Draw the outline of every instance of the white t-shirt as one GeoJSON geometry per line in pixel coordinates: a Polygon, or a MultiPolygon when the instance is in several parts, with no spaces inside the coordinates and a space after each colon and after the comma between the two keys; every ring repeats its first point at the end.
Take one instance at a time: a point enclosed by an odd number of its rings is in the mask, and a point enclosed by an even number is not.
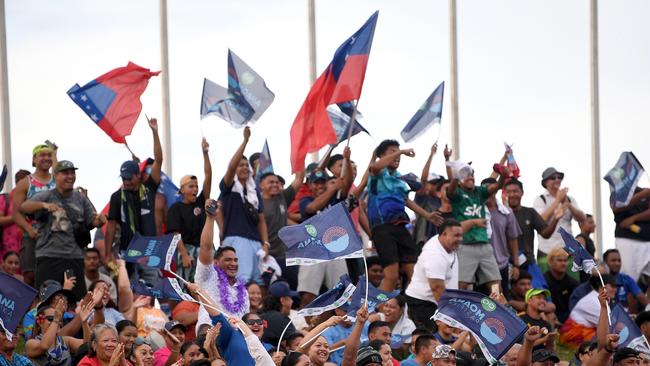
{"type": "MultiPolygon", "coordinates": [[[[195,273],[195,280],[198,285],[205,290],[210,297],[218,304],[222,304],[219,293],[218,281],[219,281],[217,272],[212,265],[207,266],[198,261],[195,273]]],[[[203,305],[201,305],[199,310],[198,319],[196,327],[197,332],[201,324],[212,324],[210,317],[203,305]]],[[[247,291],[245,291],[245,303],[241,311],[235,314],[230,314],[240,318],[248,312],[250,305],[247,291]]],[[[236,300],[237,296],[237,284],[228,286],[229,293],[231,300],[236,300]]]]}
{"type": "Polygon", "coordinates": [[[426,242],[416,264],[415,265],[411,281],[406,291],[406,295],[422,300],[437,303],[434,297],[429,284],[429,279],[435,279],[444,280],[446,289],[458,289],[459,274],[458,271],[459,266],[456,252],[448,253],[442,246],[439,241],[438,236],[434,236],[426,242]]]}
{"type": "MultiPolygon", "coordinates": [[[[561,236],[558,231],[560,227],[565,229],[570,234],[572,234],[571,223],[573,216],[570,210],[567,209],[562,217],[558,222],[556,228],[548,239],[543,238],[539,233],[537,234],[538,244],[538,250],[546,254],[553,248],[556,246],[565,246],[561,236]]],[[[543,200],[540,195],[536,197],[533,203],[534,208],[541,216],[555,201],[555,197],[551,196],[547,190],[541,195],[545,198],[543,200]]],[[[571,205],[576,208],[579,208],[575,198],[567,195],[571,205]]]]}
{"type": "Polygon", "coordinates": [[[598,293],[594,290],[593,290],[577,302],[570,314],[570,319],[574,320],[577,323],[586,327],[596,328],[598,324],[600,312],[600,305],[598,297],[598,293]]]}

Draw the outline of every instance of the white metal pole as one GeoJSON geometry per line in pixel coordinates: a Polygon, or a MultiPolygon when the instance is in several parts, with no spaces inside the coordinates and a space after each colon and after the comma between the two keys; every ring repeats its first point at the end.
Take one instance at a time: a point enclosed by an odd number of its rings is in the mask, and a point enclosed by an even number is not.
{"type": "Polygon", "coordinates": [[[595,242],[598,255],[601,257],[603,252],[601,204],[601,184],[600,161],[599,100],[599,79],[598,56],[598,4],[597,0],[590,0],[590,59],[591,71],[590,75],[591,85],[591,143],[592,165],[592,197],[593,215],[596,225],[595,238],[595,242]]]}
{"type": "MultiPolygon", "coordinates": [[[[307,0],[308,18],[308,32],[309,54],[309,82],[311,87],[316,79],[316,61],[317,57],[316,48],[316,40],[315,17],[315,0],[307,0]]],[[[318,151],[316,152],[310,153],[310,160],[313,162],[319,162],[319,155],[318,151]]]]}
{"type": "Polygon", "coordinates": [[[450,83],[451,105],[451,135],[452,155],[452,159],[456,160],[460,158],[459,124],[458,99],[458,87],[457,64],[457,31],[456,0],[449,0],[450,52],[450,83]]]}
{"type": "Polygon", "coordinates": [[[167,175],[172,176],[172,158],[171,135],[170,108],[169,77],[168,42],[167,9],[167,0],[160,0],[160,42],[162,78],[162,84],[161,88],[162,94],[162,117],[161,142],[163,150],[163,170],[167,175]]]}
{"type": "MultiPolygon", "coordinates": [[[[5,191],[10,191],[13,186],[14,178],[13,180],[11,145],[10,116],[8,81],[7,53],[6,36],[6,29],[5,0],[0,0],[0,114],[0,133],[2,144],[2,153],[3,163],[7,165],[7,178],[4,185],[5,191]]],[[[2,169],[2,165],[0,162],[0,172],[2,169]]],[[[3,187],[0,187],[1,192],[3,187]]]]}

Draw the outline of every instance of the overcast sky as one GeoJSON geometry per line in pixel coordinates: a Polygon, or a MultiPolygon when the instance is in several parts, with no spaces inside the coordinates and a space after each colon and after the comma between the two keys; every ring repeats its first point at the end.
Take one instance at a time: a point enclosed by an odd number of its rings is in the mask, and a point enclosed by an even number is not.
{"type": "MultiPolygon", "coordinates": [[[[589,1],[462,0],[458,2],[458,57],[461,160],[472,161],[478,178],[489,175],[492,164],[501,158],[504,141],[512,143],[526,189],[525,205],[541,193],[540,174],[549,165],[567,173],[564,182],[585,212],[592,212],[591,191],[589,48],[589,1]]],[[[78,164],[77,183],[89,189],[90,198],[100,210],[120,183],[119,165],[130,156],[123,146],[113,143],[65,94],[74,83],[83,84],[112,69],[132,62],[156,70],[160,70],[159,1],[6,0],[6,11],[13,168],[31,169],[31,147],[49,138],[60,146],[59,157],[78,164]]],[[[277,97],[265,114],[252,128],[252,137],[246,155],[259,151],[267,138],[276,172],[289,178],[289,129],[308,91],[307,0],[188,1],[170,0],[168,6],[173,178],[177,182],[184,173],[202,176],[200,140],[203,133],[211,144],[215,191],[229,159],[241,140],[242,131],[215,117],[199,120],[199,107],[204,76],[226,86],[227,48],[231,48],[264,78],[277,97]]],[[[380,11],[360,106],[372,137],[361,135],[352,139],[352,157],[361,167],[366,165],[373,147],[385,138],[397,138],[401,129],[440,81],[449,81],[448,1],[323,0],[316,2],[318,75],[323,71],[338,46],[376,10],[380,11]]],[[[632,150],[643,163],[650,162],[647,140],[650,111],[650,21],[650,2],[639,0],[615,1],[600,1],[600,33],[601,169],[603,176],[616,161],[621,151],[632,150]]],[[[401,172],[419,172],[438,131],[432,129],[413,143],[417,157],[402,159],[401,172]]],[[[141,158],[152,154],[151,133],[142,114],[128,142],[141,158]]],[[[154,77],[142,98],[144,112],[150,116],[161,116],[161,77],[154,77]]],[[[607,203],[603,201],[604,247],[613,246],[613,219],[607,203]]],[[[441,147],[450,140],[449,93],[445,99],[440,137],[441,147]]],[[[433,171],[444,172],[442,149],[433,164],[433,171]]],[[[602,195],[606,199],[610,191],[603,180],[602,195]]]]}

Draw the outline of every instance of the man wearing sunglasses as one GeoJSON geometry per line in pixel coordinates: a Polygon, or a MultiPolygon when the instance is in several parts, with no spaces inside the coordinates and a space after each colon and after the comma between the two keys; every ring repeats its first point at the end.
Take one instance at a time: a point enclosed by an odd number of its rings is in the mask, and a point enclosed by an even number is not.
{"type": "Polygon", "coordinates": [[[564,246],[563,241],[560,234],[557,232],[560,227],[571,233],[571,222],[574,218],[579,224],[586,220],[586,216],[583,211],[579,208],[576,199],[568,195],[568,187],[562,187],[562,182],[564,177],[564,173],[557,171],[554,167],[550,167],[543,171],[541,184],[546,189],[543,193],[535,198],[533,205],[534,209],[538,212],[547,223],[550,223],[556,214],[559,218],[556,229],[551,236],[547,239],[538,233],[538,240],[539,246],[537,256],[538,263],[542,272],[548,271],[548,264],[546,258],[547,253],[555,246],[564,246]]]}

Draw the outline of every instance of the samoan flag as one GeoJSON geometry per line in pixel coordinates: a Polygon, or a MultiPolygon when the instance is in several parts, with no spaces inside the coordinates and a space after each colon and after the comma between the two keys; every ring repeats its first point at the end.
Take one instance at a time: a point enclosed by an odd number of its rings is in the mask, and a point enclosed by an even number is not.
{"type": "Polygon", "coordinates": [[[644,172],[644,168],[632,152],[622,152],[616,164],[607,174],[604,178],[610,185],[610,203],[615,207],[623,207],[628,205],[634,193],[640,179],[644,172]]]}
{"type": "Polygon", "coordinates": [[[310,303],[297,312],[298,315],[303,316],[316,316],[328,311],[336,309],[347,303],[350,298],[353,294],[356,288],[347,274],[341,276],[339,281],[333,288],[319,296],[310,303]]]}
{"type": "Polygon", "coordinates": [[[286,256],[286,265],[311,265],[336,259],[351,258],[363,258],[362,242],[355,228],[344,202],[341,202],[321,213],[306,220],[300,224],[282,227],[278,234],[287,247],[286,256]]]}
{"type": "Polygon", "coordinates": [[[0,326],[4,332],[7,339],[12,339],[13,335],[22,319],[24,315],[30,308],[33,300],[37,294],[38,291],[12,276],[0,271],[0,326]]]}
{"type": "Polygon", "coordinates": [[[475,338],[486,358],[491,364],[497,362],[526,331],[528,327],[517,315],[480,292],[447,289],[442,295],[438,304],[438,308],[432,319],[441,321],[449,326],[469,331],[475,338]]]}
{"type": "Polygon", "coordinates": [[[311,88],[302,106],[295,119],[290,131],[291,141],[291,162],[293,174],[304,169],[304,161],[307,153],[316,151],[327,145],[336,143],[337,137],[327,112],[327,107],[332,104],[336,104],[359,99],[363,84],[378,15],[376,11],[358,31],[349,38],[337,49],[331,62],[315,82],[311,88]]]}
{"type": "Polygon", "coordinates": [[[0,191],[2,191],[8,173],[8,169],[6,164],[4,164],[3,167],[2,172],[0,175],[0,191]]]}
{"type": "MultiPolygon", "coordinates": [[[[359,277],[357,285],[351,298],[343,308],[347,313],[347,316],[351,318],[356,318],[356,314],[365,301],[366,295],[366,277],[365,274],[359,277]]],[[[399,289],[392,292],[386,292],[379,289],[370,283],[368,283],[368,312],[371,313],[375,310],[377,306],[399,295],[399,289]]]]}
{"type": "Polygon", "coordinates": [[[266,139],[263,148],[261,152],[258,160],[258,164],[256,176],[256,180],[259,182],[260,177],[264,174],[269,173],[274,173],[273,165],[267,140],[266,139]]]}
{"type": "Polygon", "coordinates": [[[193,298],[182,290],[182,288],[177,279],[173,278],[161,278],[157,284],[151,287],[140,281],[136,281],[132,283],[131,287],[134,293],[136,294],[153,297],[157,299],[167,299],[177,301],[187,301],[196,302],[193,298]]]}
{"type": "Polygon", "coordinates": [[[441,124],[444,90],[444,82],[442,82],[433,92],[422,105],[403,129],[401,132],[401,136],[405,142],[410,142],[422,134],[434,124],[441,124]]]}
{"type": "Polygon", "coordinates": [[[117,143],[126,143],[125,136],[130,135],[142,108],[140,97],[145,90],[151,77],[158,75],[160,71],[154,72],[130,62],[126,66],[115,69],[101,76],[81,87],[77,83],[66,92],[74,102],[107,134],[117,143]]]}
{"type": "Polygon", "coordinates": [[[597,266],[594,259],[580,243],[569,233],[563,228],[559,228],[558,232],[560,233],[565,244],[564,249],[573,259],[572,271],[577,272],[581,270],[590,275],[597,266]]]}
{"type": "Polygon", "coordinates": [[[630,317],[622,306],[617,303],[612,305],[610,314],[611,324],[609,327],[609,334],[619,334],[619,347],[627,347],[637,349],[640,347],[645,350],[646,348],[645,340],[641,331],[634,321],[630,317]]]}
{"type": "MultiPolygon", "coordinates": [[[[173,204],[182,200],[182,196],[179,191],[179,189],[173,182],[169,176],[165,173],[161,171],[161,179],[158,188],[157,193],[164,194],[167,207],[170,208],[173,204]]],[[[152,164],[153,160],[154,159],[148,158],[141,162],[139,167],[141,173],[145,172],[148,164],[152,164]]],[[[149,174],[151,173],[147,172],[149,174]]]]}
{"type": "Polygon", "coordinates": [[[164,270],[171,271],[171,266],[177,247],[177,245],[181,238],[181,234],[169,234],[162,236],[145,236],[135,233],[127,249],[124,259],[126,262],[135,263],[164,270]]]}
{"type": "MultiPolygon", "coordinates": [[[[327,107],[327,112],[337,137],[337,141],[335,145],[339,144],[343,141],[346,140],[349,132],[350,125],[351,115],[349,115],[340,108],[340,106],[332,106],[327,107]]],[[[353,126],[352,132],[352,136],[353,136],[361,132],[369,133],[358,121],[359,117],[361,117],[360,113],[357,110],[357,114],[355,118],[355,122],[353,126]]]]}

